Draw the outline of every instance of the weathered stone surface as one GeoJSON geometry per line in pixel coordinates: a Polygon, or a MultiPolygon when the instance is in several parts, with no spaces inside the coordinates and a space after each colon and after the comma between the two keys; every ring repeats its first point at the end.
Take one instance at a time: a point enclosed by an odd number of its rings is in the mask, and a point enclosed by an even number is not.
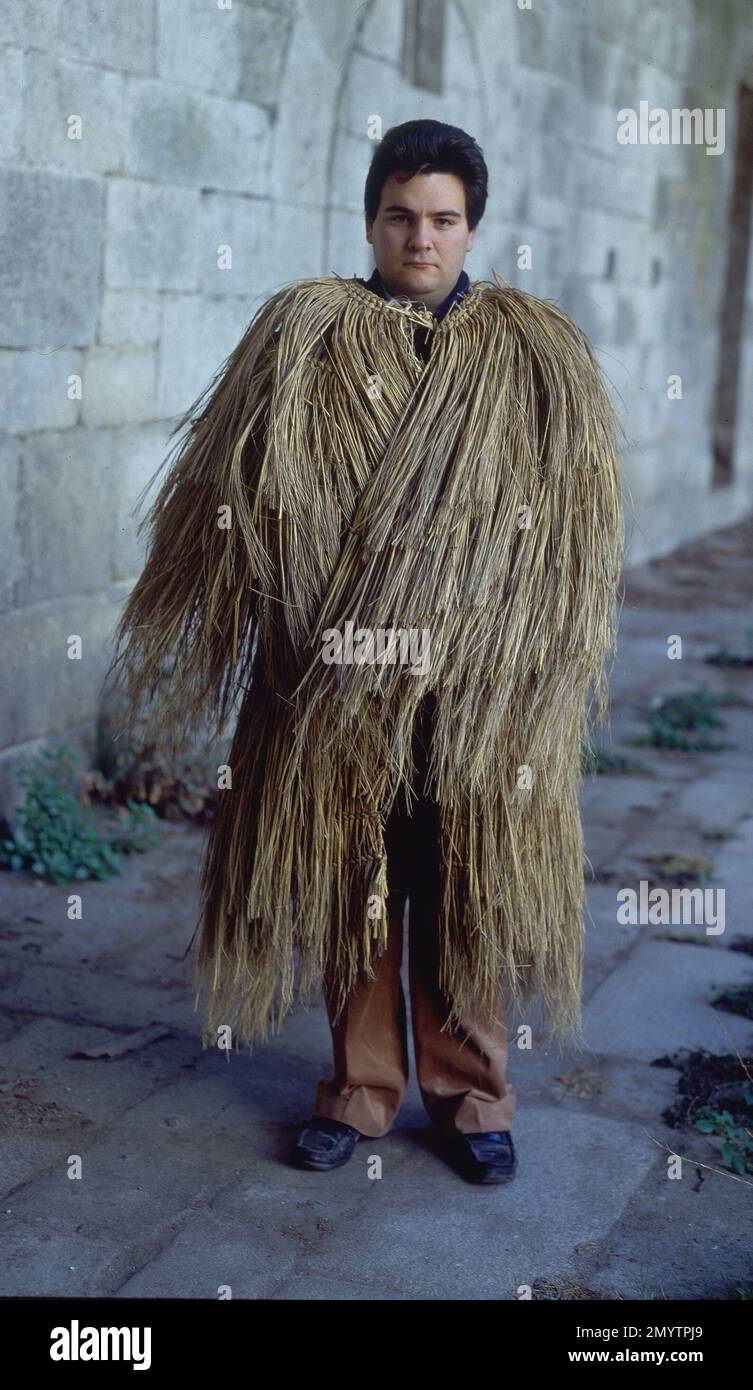
{"type": "Polygon", "coordinates": [[[255,105],[146,81],[132,85],[130,92],[130,122],[126,162],[127,172],[137,177],[173,183],[260,194],[268,193],[267,158],[268,117],[255,105]]]}
{"type": "Polygon", "coordinates": [[[137,508],[139,497],[153,478],[166,456],[171,445],[168,421],[125,427],[112,432],[112,477],[114,520],[114,534],[111,577],[116,581],[134,581],[143,563],[146,540],[137,536],[136,527],[148,508],[150,499],[156,495],[158,480],[145,494],[141,507],[137,508]]]}
{"type": "Polygon", "coordinates": [[[207,6],[200,0],[157,0],[159,78],[198,90],[210,91],[273,108],[279,100],[281,81],[291,26],[291,17],[284,12],[290,7],[236,5],[229,8],[207,6]]]}
{"type": "Polygon", "coordinates": [[[117,289],[178,290],[195,290],[198,285],[198,266],[196,230],[199,200],[195,191],[166,184],[160,185],[128,180],[110,180],[108,187],[108,232],[104,268],[106,286],[117,289]]]}
{"type": "MultiPolygon", "coordinates": [[[[33,47],[43,49],[56,47],[58,40],[58,29],[61,0],[36,0],[34,8],[33,31],[33,47]]],[[[21,5],[2,6],[0,13],[0,42],[22,46],[30,44],[30,25],[28,13],[21,5]]]]}
{"type": "Polygon", "coordinates": [[[4,560],[0,572],[0,611],[14,607],[18,600],[18,588],[22,574],[21,537],[18,521],[18,498],[22,450],[21,442],[10,437],[0,437],[0,553],[4,560]]]}
{"type": "Polygon", "coordinates": [[[742,1048],[750,1042],[750,1022],[742,1017],[710,1008],[710,1001],[722,988],[751,980],[750,964],[743,955],[722,949],[646,939],[659,929],[648,926],[635,926],[637,944],[627,962],[604,982],[592,997],[586,1009],[588,1039],[596,1054],[612,1057],[631,1057],[649,1061],[677,1047],[704,1048],[716,1053],[733,1051],[733,1043],[742,1048]],[[671,1015],[674,1043],[668,1035],[667,1018],[671,1015]]]}
{"type": "Polygon", "coordinates": [[[27,160],[75,176],[85,173],[118,174],[122,170],[125,135],[127,128],[127,99],[126,78],[121,74],[93,67],[90,63],[68,62],[49,54],[31,52],[26,55],[24,102],[24,147],[27,160]]]}
{"type": "Polygon", "coordinates": [[[260,292],[263,285],[268,284],[271,275],[274,238],[272,205],[266,200],[234,197],[218,194],[207,194],[202,200],[200,234],[200,289],[206,297],[254,295],[260,292]]]}
{"type": "Polygon", "coordinates": [[[161,356],[158,383],[158,406],[161,416],[180,415],[211,382],[224,360],[238,342],[251,315],[245,299],[221,300],[207,300],[199,296],[171,296],[165,298],[162,337],[165,350],[161,356]],[[202,351],[195,351],[198,344],[202,351]]]}
{"type": "Polygon", "coordinates": [[[403,13],[387,0],[375,0],[364,16],[362,35],[362,46],[375,57],[386,62],[394,62],[401,51],[404,17],[403,13]]]}
{"type": "Polygon", "coordinates": [[[0,346],[51,349],[83,346],[93,341],[96,325],[103,218],[103,188],[97,179],[10,168],[0,171],[0,239],[5,250],[0,265],[0,298],[3,308],[0,346]]]}
{"type": "Polygon", "coordinates": [[[0,126],[0,159],[9,160],[18,158],[21,152],[23,137],[23,94],[24,52],[19,48],[0,48],[0,88],[3,92],[3,120],[0,126]]]}
{"type": "Polygon", "coordinates": [[[103,6],[96,0],[67,0],[61,12],[58,38],[61,51],[77,57],[85,55],[88,61],[110,68],[120,68],[132,73],[150,73],[154,71],[155,39],[155,12],[154,0],[128,0],[128,4],[120,6],[103,6]]]}
{"type": "MultiPolygon", "coordinates": [[[[24,451],[23,483],[19,495],[19,513],[22,519],[25,563],[24,597],[26,602],[57,601],[67,595],[96,594],[109,580],[108,555],[111,543],[111,438],[106,432],[78,429],[58,433],[46,432],[28,439],[24,451]]],[[[75,611],[75,603],[71,605],[71,620],[75,611]]]]}
{"type": "MultiPolygon", "coordinates": [[[[37,605],[32,609],[19,609],[0,615],[0,643],[3,653],[3,682],[10,695],[0,702],[0,747],[8,749],[65,731],[66,737],[83,722],[87,723],[93,740],[101,684],[110,655],[109,648],[116,611],[107,593],[73,594],[37,605]],[[83,660],[72,660],[67,655],[67,639],[71,634],[83,637],[83,660]]],[[[68,560],[76,537],[67,546],[68,560]]],[[[98,570],[99,560],[92,560],[92,570],[98,570]]]]}
{"type": "Polygon", "coordinates": [[[79,352],[64,350],[46,352],[29,348],[21,350],[0,350],[0,396],[5,404],[4,424],[7,429],[18,432],[34,430],[57,430],[76,425],[80,410],[79,390],[82,356],[79,352]]]}
{"type": "Polygon", "coordinates": [[[161,299],[159,292],[155,290],[106,289],[103,293],[99,319],[98,340],[102,345],[113,346],[152,344],[159,340],[161,299]]]}
{"type": "Polygon", "coordinates": [[[92,427],[118,425],[158,418],[162,412],[156,401],[156,352],[152,345],[115,347],[95,346],[85,352],[82,410],[83,424],[92,427]]]}

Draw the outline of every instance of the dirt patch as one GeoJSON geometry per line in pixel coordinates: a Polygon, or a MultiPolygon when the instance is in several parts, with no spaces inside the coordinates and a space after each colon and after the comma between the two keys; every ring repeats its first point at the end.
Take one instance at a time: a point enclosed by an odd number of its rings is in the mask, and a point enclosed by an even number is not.
{"type": "Polygon", "coordinates": [[[0,1129],[7,1135],[44,1131],[53,1133],[91,1126],[93,1121],[80,1111],[61,1105],[54,1101],[39,1101],[34,1097],[40,1083],[33,1079],[0,1079],[0,1129]]]}
{"type": "Polygon", "coordinates": [[[681,1071],[677,1087],[681,1099],[664,1111],[662,1117],[669,1126],[675,1128],[686,1124],[697,1106],[705,1103],[727,1108],[730,1104],[742,1107],[750,1120],[753,1120],[753,1108],[746,1102],[742,1087],[747,1075],[753,1076],[753,1055],[739,1057],[735,1054],[717,1055],[702,1050],[692,1051],[682,1049],[671,1056],[656,1058],[650,1065],[660,1067],[672,1067],[681,1071]]]}
{"type": "Polygon", "coordinates": [[[564,1277],[560,1279],[554,1278],[536,1279],[531,1286],[533,1301],[610,1301],[619,1300],[619,1296],[613,1293],[599,1292],[570,1278],[564,1277]]]}
{"type": "Polygon", "coordinates": [[[628,572],[625,577],[625,601],[630,606],[643,605],[649,607],[671,594],[672,608],[679,611],[695,610],[708,604],[710,594],[723,592],[725,607],[748,607],[753,596],[753,566],[749,563],[753,548],[753,514],[733,525],[706,536],[692,539],[678,548],[670,555],[656,558],[640,566],[640,575],[628,572]]]}

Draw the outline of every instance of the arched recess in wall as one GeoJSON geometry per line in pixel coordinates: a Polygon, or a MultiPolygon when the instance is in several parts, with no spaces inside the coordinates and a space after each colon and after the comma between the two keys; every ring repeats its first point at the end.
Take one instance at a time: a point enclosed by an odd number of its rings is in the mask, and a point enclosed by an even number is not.
{"type": "MultiPolygon", "coordinates": [[[[751,264],[751,234],[753,230],[753,63],[752,59],[739,71],[734,90],[733,169],[727,204],[724,214],[724,267],[718,318],[718,337],[711,448],[712,459],[711,484],[714,489],[728,487],[736,482],[741,470],[740,445],[746,433],[743,422],[750,418],[751,380],[753,345],[749,309],[753,271],[751,264]]],[[[748,472],[749,464],[746,457],[742,465],[748,472]]]]}
{"type": "Polygon", "coordinates": [[[486,152],[490,127],[489,104],[475,28],[466,10],[481,12],[474,0],[467,6],[456,0],[366,0],[351,34],[336,97],[327,167],[322,274],[369,275],[374,260],[365,237],[362,202],[364,182],[376,142],[368,137],[368,120],[375,115],[381,116],[383,133],[392,125],[425,116],[463,127],[477,139],[486,152]],[[433,90],[415,82],[437,80],[433,90]]]}

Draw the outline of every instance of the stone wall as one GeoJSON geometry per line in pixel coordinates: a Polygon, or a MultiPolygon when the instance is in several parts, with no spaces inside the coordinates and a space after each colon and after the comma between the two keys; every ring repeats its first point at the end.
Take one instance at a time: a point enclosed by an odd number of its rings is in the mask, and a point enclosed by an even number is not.
{"type": "MultiPolygon", "coordinates": [[[[0,9],[0,70],[6,107],[0,129],[0,203],[4,253],[0,267],[0,368],[5,430],[0,447],[0,642],[3,694],[0,710],[0,800],[13,802],[11,771],[18,753],[57,733],[90,752],[115,617],[141,563],[133,507],[167,451],[170,430],[231,350],[261,300],[284,282],[313,274],[368,274],[373,264],[363,229],[362,187],[373,146],[368,130],[424,115],[462,125],[479,139],[490,167],[490,199],[466,268],[474,279],[496,270],[517,286],[560,302],[587,331],[616,394],[630,438],[623,465],[633,512],[631,559],[662,551],[751,510],[753,466],[742,427],[730,485],[711,489],[711,421],[735,159],[738,83],[753,80],[753,21],[744,0],[631,0],[520,0],[309,0],[119,0],[27,0],[0,9]],[[690,145],[627,147],[616,142],[617,111],[645,100],[659,107],[725,107],[726,151],[716,158],[690,145]],[[83,637],[83,660],[69,660],[66,641],[72,632],[83,637]],[[682,377],[682,399],[668,398],[667,377],[682,377]],[[531,269],[518,267],[520,246],[531,247],[531,269]]],[[[750,419],[753,384],[751,313],[745,312],[738,421],[750,419]]]]}

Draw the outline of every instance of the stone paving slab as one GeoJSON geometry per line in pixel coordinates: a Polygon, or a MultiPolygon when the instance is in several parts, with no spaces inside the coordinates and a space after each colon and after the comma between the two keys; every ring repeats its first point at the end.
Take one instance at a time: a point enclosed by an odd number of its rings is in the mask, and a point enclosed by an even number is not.
{"type": "Polygon", "coordinates": [[[671,1133],[667,1142],[674,1153],[698,1159],[709,1167],[703,1169],[689,1159],[683,1162],[680,1178],[667,1177],[666,1157],[655,1165],[634,1193],[601,1247],[573,1258],[568,1265],[577,1281],[590,1287],[611,1289],[615,1297],[702,1300],[713,1296],[727,1300],[737,1298],[736,1285],[750,1285],[753,1262],[751,1258],[751,1188],[728,1173],[709,1171],[720,1164],[718,1150],[700,1134],[671,1133]]]}
{"type": "Polygon", "coordinates": [[[160,1289],[180,1287],[181,1296],[214,1296],[217,1285],[229,1281],[239,1297],[274,1296],[281,1276],[308,1275],[312,1297],[317,1297],[317,1280],[346,1280],[379,1297],[379,1287],[399,1288],[405,1296],[433,1298],[510,1298],[510,1278],[530,1283],[540,1262],[561,1261],[569,1253],[573,1229],[581,1240],[598,1240],[608,1230],[610,1201],[624,1201],[656,1159],[656,1149],[630,1125],[578,1115],[558,1115],[532,1106],[521,1126],[521,1178],[509,1186],[486,1189],[462,1182],[435,1149],[431,1131],[395,1131],[380,1140],[362,1139],[349,1165],[332,1173],[287,1172],[283,1166],[268,1170],[269,1179],[276,1173],[275,1189],[258,1190],[255,1177],[238,1189],[227,1188],[208,1216],[196,1216],[152,1262],[117,1291],[128,1296],[158,1296],[160,1289]],[[580,1182],[579,1169],[588,1160],[592,1179],[590,1191],[580,1182]],[[375,1154],[382,1159],[382,1178],[368,1178],[375,1154]],[[562,1166],[563,1147],[571,1160],[562,1166]]]}
{"type": "Polygon", "coordinates": [[[76,962],[88,966],[95,962],[116,974],[132,972],[134,978],[154,978],[155,968],[166,964],[171,981],[175,976],[175,958],[181,958],[187,944],[186,931],[196,916],[195,890],[198,886],[198,860],[203,844],[203,835],[192,827],[162,825],[162,849],[125,859],[123,876],[103,881],[91,880],[68,885],[42,884],[23,875],[4,873],[0,882],[0,931],[6,959],[27,958],[31,951],[40,963],[69,967],[76,962]],[[82,919],[70,920],[67,915],[68,897],[74,893],[82,896],[82,919]],[[127,918],[124,922],[123,899],[127,897],[127,918]]]}
{"type": "MultiPolygon", "coordinates": [[[[342,1279],[328,1279],[316,1274],[316,1297],[321,1300],[332,1301],[404,1301],[405,1296],[402,1291],[373,1285],[365,1286],[361,1283],[355,1283],[342,1279]]],[[[314,1297],[311,1276],[303,1274],[294,1276],[286,1281],[279,1289],[275,1296],[278,1300],[307,1301],[314,1297]]]]}
{"type": "Polygon", "coordinates": [[[693,783],[677,797],[676,811],[694,818],[703,827],[717,827],[735,826],[735,835],[740,838],[746,832],[750,844],[750,832],[743,831],[743,822],[753,814],[753,779],[748,768],[739,766],[720,770],[707,770],[704,775],[701,789],[693,783]]]}
{"type": "Polygon", "coordinates": [[[650,1061],[680,1045],[727,1053],[737,1048],[750,1050],[753,1040],[753,1021],[709,1007],[709,1000],[724,987],[753,981],[751,959],[742,954],[674,942],[640,941],[630,956],[598,989],[586,1006],[586,1030],[590,1045],[599,1054],[650,1061]]]}
{"type": "Polygon", "coordinates": [[[98,1273],[108,1256],[107,1242],[89,1239],[78,1232],[63,1235],[50,1234],[43,1226],[16,1233],[7,1233],[0,1236],[0,1297],[91,1297],[94,1293],[98,1273]]]}
{"type": "Polygon", "coordinates": [[[208,1212],[194,1218],[159,1255],[121,1285],[117,1294],[131,1298],[154,1298],[166,1296],[166,1290],[181,1289],[180,1297],[217,1299],[221,1286],[229,1285],[234,1298],[266,1297],[269,1287],[294,1270],[299,1246],[295,1228],[284,1225],[284,1210],[275,1199],[268,1213],[262,1198],[255,1203],[255,1216],[247,1225],[242,1218],[220,1218],[208,1212]]]}
{"type": "Polygon", "coordinates": [[[137,987],[126,978],[95,972],[82,965],[62,972],[59,966],[36,965],[33,975],[16,971],[0,990],[0,1009],[23,1013],[54,1014],[64,1019],[100,1024],[116,1031],[130,1031],[145,1027],[152,1022],[169,1023],[185,1031],[195,1031],[196,1020],[186,982],[175,978],[161,988],[157,984],[148,989],[142,982],[137,987]],[[65,988],[61,995],[61,972],[65,977],[65,988]]]}

